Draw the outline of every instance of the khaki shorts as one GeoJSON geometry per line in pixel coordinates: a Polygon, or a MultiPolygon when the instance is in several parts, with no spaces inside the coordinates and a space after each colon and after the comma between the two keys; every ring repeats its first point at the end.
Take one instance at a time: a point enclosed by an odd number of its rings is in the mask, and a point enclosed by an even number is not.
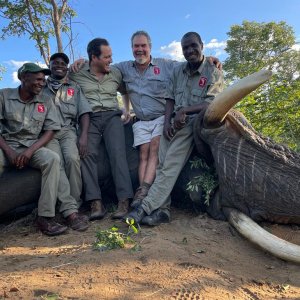
{"type": "Polygon", "coordinates": [[[135,123],[133,125],[134,142],[133,146],[136,147],[143,144],[149,143],[153,138],[157,136],[161,136],[163,132],[164,120],[164,115],[162,116],[150,121],[138,121],[135,123]]]}

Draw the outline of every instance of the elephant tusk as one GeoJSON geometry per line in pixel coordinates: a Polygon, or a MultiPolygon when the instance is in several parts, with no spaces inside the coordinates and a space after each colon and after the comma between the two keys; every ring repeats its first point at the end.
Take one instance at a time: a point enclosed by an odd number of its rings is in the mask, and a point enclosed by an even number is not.
{"type": "Polygon", "coordinates": [[[233,227],[235,227],[240,234],[269,253],[286,261],[292,261],[290,262],[300,263],[300,246],[293,244],[275,236],[276,235],[271,234],[265,230],[256,223],[250,218],[236,209],[228,208],[223,208],[223,211],[229,222],[233,227]]]}
{"type": "Polygon", "coordinates": [[[204,118],[204,126],[207,128],[215,127],[217,125],[223,122],[226,116],[229,111],[233,106],[247,95],[269,79],[273,73],[268,70],[262,70],[252,74],[240,80],[234,84],[225,89],[224,91],[217,95],[207,109],[204,118]]]}

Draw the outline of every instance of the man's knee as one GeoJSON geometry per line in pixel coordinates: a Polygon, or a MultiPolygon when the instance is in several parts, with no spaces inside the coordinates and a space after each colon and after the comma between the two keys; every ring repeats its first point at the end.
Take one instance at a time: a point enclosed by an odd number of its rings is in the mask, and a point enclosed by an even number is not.
{"type": "Polygon", "coordinates": [[[65,165],[68,166],[78,165],[79,167],[80,163],[80,158],[78,154],[79,153],[69,153],[69,154],[64,156],[65,165]]]}

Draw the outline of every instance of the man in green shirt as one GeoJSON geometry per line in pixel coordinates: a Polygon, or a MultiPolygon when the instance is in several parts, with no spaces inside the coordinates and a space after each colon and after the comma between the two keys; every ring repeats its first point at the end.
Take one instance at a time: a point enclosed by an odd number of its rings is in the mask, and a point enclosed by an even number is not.
{"type": "MultiPolygon", "coordinates": [[[[61,128],[55,107],[50,98],[40,94],[45,84],[45,76],[50,74],[50,69],[44,69],[33,63],[25,63],[18,71],[18,76],[21,82],[20,87],[16,88],[0,90],[0,171],[5,167],[11,167],[19,169],[29,166],[40,169],[42,177],[41,192],[38,204],[38,213],[37,226],[43,233],[51,236],[63,233],[67,230],[67,227],[59,224],[54,221],[56,201],[60,196],[59,185],[61,173],[60,157],[52,151],[44,147],[54,137],[54,132],[61,128]]],[[[61,197],[61,202],[60,210],[71,228],[81,230],[76,227],[81,220],[77,217],[78,213],[76,201],[64,201],[65,199],[61,197]]]]}
{"type": "Polygon", "coordinates": [[[99,147],[100,143],[104,141],[111,167],[112,174],[116,189],[116,194],[118,198],[118,210],[111,216],[114,218],[122,218],[128,213],[129,199],[133,197],[132,187],[129,170],[126,157],[125,140],[123,124],[121,119],[122,111],[118,108],[117,91],[122,92],[124,88],[121,74],[119,70],[109,65],[112,63],[112,52],[107,40],[100,38],[96,38],[89,42],[87,49],[89,60],[77,73],[70,72],[69,77],[78,83],[83,91],[92,108],[93,112],[90,117],[90,125],[88,133],[88,153],[86,157],[82,159],[82,174],[84,189],[85,200],[91,202],[91,211],[90,220],[99,219],[104,217],[106,210],[103,205],[101,191],[99,186],[98,169],[99,147]]]}
{"type": "Polygon", "coordinates": [[[63,53],[55,53],[50,58],[50,68],[51,74],[46,81],[46,86],[43,91],[44,94],[52,98],[58,113],[59,120],[61,125],[61,130],[57,131],[50,143],[46,146],[60,155],[70,186],[70,195],[78,202],[78,208],[81,204],[82,180],[80,166],[80,155],[83,159],[87,154],[87,137],[89,125],[89,115],[92,111],[89,104],[80,88],[78,84],[68,79],[67,75],[68,69],[69,59],[67,55],[63,53]],[[79,137],[77,137],[77,125],[79,122],[80,132],[79,137]]]}

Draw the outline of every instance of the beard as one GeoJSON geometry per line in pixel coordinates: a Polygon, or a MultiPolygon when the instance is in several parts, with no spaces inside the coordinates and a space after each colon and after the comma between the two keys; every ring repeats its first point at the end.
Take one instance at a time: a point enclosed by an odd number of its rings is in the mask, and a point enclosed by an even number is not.
{"type": "Polygon", "coordinates": [[[147,63],[148,59],[145,57],[137,57],[139,58],[135,58],[136,63],[141,64],[141,65],[147,63]]]}

